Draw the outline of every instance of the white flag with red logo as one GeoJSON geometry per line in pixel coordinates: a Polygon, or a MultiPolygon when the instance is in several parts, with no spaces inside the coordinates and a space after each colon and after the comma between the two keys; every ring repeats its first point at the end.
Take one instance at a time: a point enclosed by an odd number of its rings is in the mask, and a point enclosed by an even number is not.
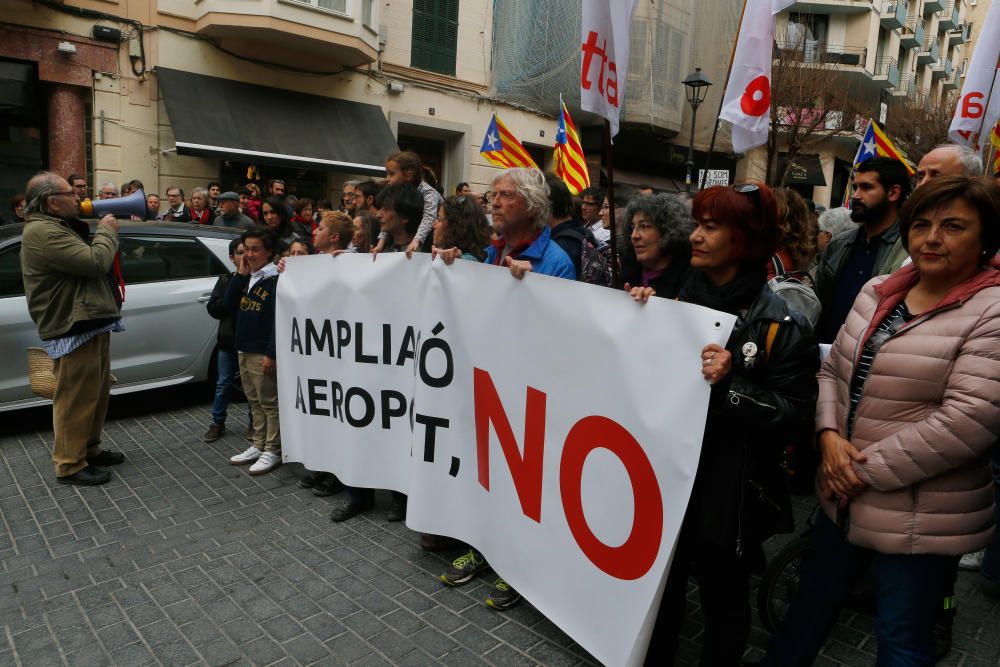
{"type": "Polygon", "coordinates": [[[732,123],[732,139],[734,151],[740,153],[766,143],[770,121],[772,49],[775,29],[774,15],[790,6],[796,0],[747,0],[731,71],[720,117],[732,123]]]}
{"type": "Polygon", "coordinates": [[[610,133],[613,138],[618,133],[621,102],[625,92],[630,43],[629,33],[636,0],[582,0],[582,33],[581,108],[606,118],[610,124],[610,133]]]}
{"type": "Polygon", "coordinates": [[[1000,117],[1000,2],[995,1],[990,5],[985,21],[981,24],[975,50],[971,58],[962,90],[949,131],[949,137],[952,141],[978,149],[1000,117]]]}

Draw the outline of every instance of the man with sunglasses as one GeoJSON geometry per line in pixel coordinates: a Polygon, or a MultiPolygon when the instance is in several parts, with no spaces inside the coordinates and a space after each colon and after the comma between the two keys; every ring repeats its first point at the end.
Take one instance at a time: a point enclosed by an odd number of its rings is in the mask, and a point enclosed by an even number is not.
{"type": "Polygon", "coordinates": [[[50,172],[41,172],[27,184],[27,219],[23,234],[20,255],[27,305],[48,356],[53,360],[56,385],[53,401],[54,441],[52,455],[58,483],[78,485],[99,485],[110,480],[110,472],[100,467],[123,463],[123,454],[100,449],[102,430],[108,406],[111,382],[109,345],[111,332],[124,330],[119,319],[124,287],[116,261],[118,254],[118,222],[110,213],[101,219],[92,237],[87,223],[77,219],[79,199],[66,180],[50,172]]]}
{"type": "Polygon", "coordinates": [[[899,239],[898,214],[910,192],[910,177],[904,164],[895,159],[879,157],[867,160],[856,168],[853,183],[851,219],[862,224],[857,228],[841,233],[830,241],[816,272],[815,291],[824,308],[815,331],[821,343],[832,343],[849,313],[861,288],[873,277],[892,273],[901,266],[908,256],[899,239]]]}

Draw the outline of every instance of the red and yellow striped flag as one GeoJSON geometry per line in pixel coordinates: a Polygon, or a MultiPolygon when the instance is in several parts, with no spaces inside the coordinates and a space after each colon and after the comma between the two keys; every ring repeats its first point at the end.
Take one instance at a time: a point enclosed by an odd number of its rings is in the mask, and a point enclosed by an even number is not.
{"type": "Polygon", "coordinates": [[[561,106],[554,149],[555,174],[563,181],[574,196],[590,186],[590,180],[579,136],[565,103],[560,100],[561,106]]]}
{"type": "Polygon", "coordinates": [[[905,159],[892,142],[876,122],[872,121],[871,124],[874,129],[875,140],[877,148],[876,152],[879,157],[888,157],[902,162],[911,176],[917,173],[915,169],[906,158],[905,159]]]}
{"type": "Polygon", "coordinates": [[[1000,174],[1000,121],[998,121],[991,131],[991,142],[994,148],[994,155],[992,175],[1000,174]]]}
{"type": "Polygon", "coordinates": [[[492,164],[505,168],[518,167],[526,167],[539,168],[520,142],[506,127],[494,113],[485,135],[481,148],[481,155],[492,164]]]}

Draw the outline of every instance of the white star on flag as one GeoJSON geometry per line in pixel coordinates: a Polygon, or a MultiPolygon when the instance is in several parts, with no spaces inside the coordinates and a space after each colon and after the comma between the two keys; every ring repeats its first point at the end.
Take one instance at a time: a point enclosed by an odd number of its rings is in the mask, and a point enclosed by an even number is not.
{"type": "Polygon", "coordinates": [[[876,146],[874,140],[870,140],[869,142],[865,144],[864,150],[866,154],[876,154],[876,146]]]}
{"type": "Polygon", "coordinates": [[[499,149],[500,148],[498,137],[492,133],[488,135],[490,149],[499,149]]]}

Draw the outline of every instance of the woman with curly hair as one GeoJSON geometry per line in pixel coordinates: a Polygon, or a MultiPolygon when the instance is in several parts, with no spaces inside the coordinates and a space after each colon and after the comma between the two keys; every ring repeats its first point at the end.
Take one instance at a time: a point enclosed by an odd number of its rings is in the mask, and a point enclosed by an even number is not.
{"type": "Polygon", "coordinates": [[[768,266],[768,279],[790,272],[808,270],[817,252],[815,223],[804,199],[796,192],[789,188],[775,188],[772,190],[778,209],[779,246],[768,266]]]}
{"type": "Polygon", "coordinates": [[[691,248],[689,238],[695,224],[687,205],[673,195],[660,194],[652,196],[637,197],[630,202],[625,212],[624,237],[630,241],[624,245],[622,255],[622,277],[625,282],[624,288],[642,301],[652,295],[673,299],[677,296],[689,273],[691,248]]]}
{"type": "Polygon", "coordinates": [[[433,225],[433,245],[438,248],[457,248],[461,250],[461,258],[478,262],[483,261],[491,239],[490,229],[485,216],[475,197],[464,195],[459,197],[451,196],[445,199],[438,210],[438,215],[433,225]]]}

